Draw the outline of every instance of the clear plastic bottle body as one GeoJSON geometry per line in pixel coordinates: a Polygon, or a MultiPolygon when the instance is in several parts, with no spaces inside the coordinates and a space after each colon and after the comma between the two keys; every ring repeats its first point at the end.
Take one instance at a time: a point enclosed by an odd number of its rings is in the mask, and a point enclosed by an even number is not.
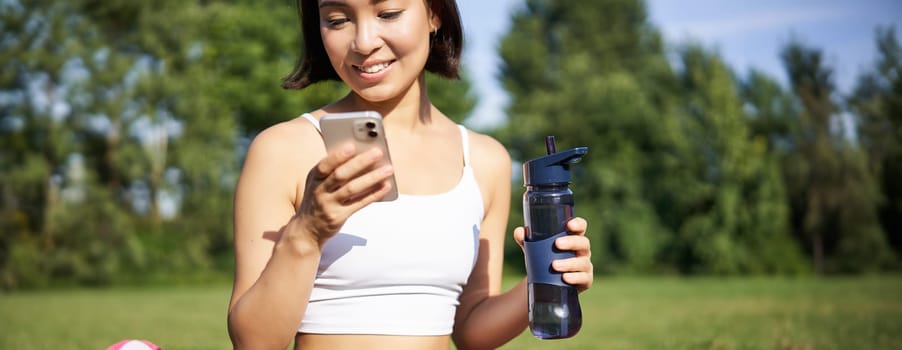
{"type": "MultiPolygon", "coordinates": [[[[582,323],[581,310],[578,299],[578,291],[572,286],[541,283],[528,283],[529,326],[534,336],[541,339],[555,339],[573,337],[579,330],[582,323]]],[[[538,186],[528,186],[523,198],[525,223],[527,228],[526,242],[540,241],[567,231],[566,224],[573,216],[573,195],[567,184],[551,184],[538,186]]],[[[547,254],[551,252],[527,252],[527,254],[547,254]]]]}

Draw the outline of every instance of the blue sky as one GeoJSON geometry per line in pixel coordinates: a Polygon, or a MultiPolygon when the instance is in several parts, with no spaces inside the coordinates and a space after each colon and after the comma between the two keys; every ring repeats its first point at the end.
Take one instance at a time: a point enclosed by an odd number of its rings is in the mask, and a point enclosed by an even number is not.
{"type": "MultiPolygon", "coordinates": [[[[834,68],[835,80],[841,92],[848,92],[854,84],[856,78],[876,58],[875,29],[877,25],[895,25],[897,38],[902,38],[902,0],[783,0],[759,0],[751,1],[729,0],[648,0],[649,20],[663,33],[670,50],[676,45],[690,41],[697,42],[720,53],[734,70],[744,75],[752,66],[785,83],[785,76],[779,57],[779,49],[792,38],[797,38],[807,45],[823,50],[828,63],[834,68]]],[[[509,17],[522,4],[523,0],[458,0],[466,34],[465,66],[473,80],[480,102],[467,124],[478,129],[492,126],[504,121],[503,109],[507,101],[506,95],[497,80],[499,60],[496,53],[497,43],[509,28],[509,17]]]]}

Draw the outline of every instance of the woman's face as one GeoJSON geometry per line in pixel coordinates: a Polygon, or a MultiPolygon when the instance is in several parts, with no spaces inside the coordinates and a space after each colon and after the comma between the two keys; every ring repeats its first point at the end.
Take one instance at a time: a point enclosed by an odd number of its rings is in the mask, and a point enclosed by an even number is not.
{"type": "Polygon", "coordinates": [[[422,72],[429,53],[429,33],[439,26],[437,17],[432,16],[423,0],[318,0],[320,15],[320,28],[324,46],[333,67],[339,76],[353,91],[366,100],[373,102],[386,101],[406,94],[422,72]]]}

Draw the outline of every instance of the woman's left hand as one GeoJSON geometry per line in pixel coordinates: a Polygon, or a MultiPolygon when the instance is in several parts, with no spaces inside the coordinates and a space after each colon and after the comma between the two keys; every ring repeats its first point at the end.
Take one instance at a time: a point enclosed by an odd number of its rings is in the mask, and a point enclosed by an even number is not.
{"type": "MultiPolygon", "coordinates": [[[[569,235],[557,238],[554,245],[561,250],[572,251],[575,253],[575,257],[564,259],[553,260],[552,267],[555,271],[563,273],[562,278],[564,282],[575,287],[581,292],[587,290],[592,286],[594,277],[594,269],[591,259],[590,241],[585,235],[587,227],[587,221],[580,217],[575,217],[567,222],[567,227],[569,235]]],[[[524,245],[525,231],[523,227],[517,227],[514,231],[514,237],[517,243],[523,248],[524,245]]]]}

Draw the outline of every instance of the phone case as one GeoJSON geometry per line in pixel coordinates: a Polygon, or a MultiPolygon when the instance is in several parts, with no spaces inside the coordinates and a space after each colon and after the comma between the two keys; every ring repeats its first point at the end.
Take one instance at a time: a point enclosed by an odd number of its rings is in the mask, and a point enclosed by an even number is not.
{"type": "MultiPolygon", "coordinates": [[[[355,144],[358,154],[373,148],[380,148],[385,156],[382,160],[375,164],[374,168],[389,164],[391,164],[390,155],[382,123],[382,117],[377,111],[364,111],[360,112],[326,114],[319,120],[326,149],[330,152],[344,143],[351,142],[355,144]]],[[[388,180],[393,188],[379,201],[389,201],[394,200],[398,197],[397,186],[393,175],[388,180]]]]}

